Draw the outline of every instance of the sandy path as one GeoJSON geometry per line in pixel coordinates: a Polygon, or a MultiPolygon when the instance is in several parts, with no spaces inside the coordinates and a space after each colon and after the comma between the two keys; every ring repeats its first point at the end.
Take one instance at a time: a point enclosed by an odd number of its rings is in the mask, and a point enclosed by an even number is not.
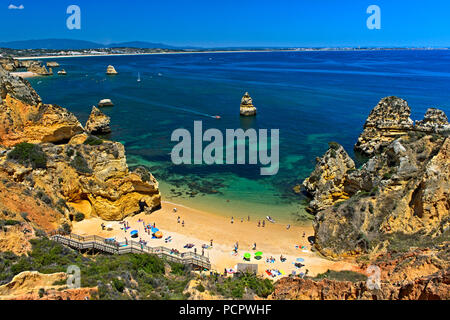
{"type": "Polygon", "coordinates": [[[94,218],[75,223],[73,232],[80,235],[97,235],[105,237],[114,237],[119,241],[130,240],[130,230],[138,230],[141,238],[147,241],[149,246],[157,246],[161,245],[184,252],[188,250],[183,248],[186,243],[193,243],[196,249],[198,254],[202,254],[202,244],[210,244],[210,240],[213,239],[213,248],[204,250],[204,254],[210,258],[213,269],[222,273],[225,268],[234,268],[237,263],[243,262],[243,253],[248,252],[253,254],[250,263],[258,263],[258,273],[263,274],[266,269],[275,269],[284,270],[287,275],[294,270],[304,272],[308,268],[310,276],[330,270],[356,270],[356,265],[348,261],[334,262],[323,258],[312,252],[306,237],[313,235],[313,226],[292,226],[288,231],[285,225],[266,221],[265,227],[257,227],[257,220],[248,222],[246,217],[242,223],[240,217],[234,217],[234,223],[230,224],[231,218],[227,218],[168,202],[162,202],[162,209],[148,215],[143,213],[126,219],[131,227],[127,233],[120,229],[122,225],[117,222],[102,221],[98,218],[94,218]],[[153,223],[164,233],[163,239],[153,239],[144,232],[143,222],[137,222],[142,219],[146,224],[153,223]],[[256,241],[257,251],[264,252],[264,258],[258,261],[254,260],[252,246],[256,241]],[[297,270],[293,263],[298,258],[303,258],[305,267],[297,270]],[[109,231],[101,229],[101,222],[113,225],[113,230],[109,231]],[[237,240],[239,245],[238,255],[233,255],[232,251],[237,240]],[[276,263],[267,263],[266,258],[272,256],[276,259],[276,263]],[[170,243],[165,243],[164,239],[171,235],[173,239],[170,243]],[[279,259],[281,254],[288,259],[283,264],[279,259]],[[303,250],[295,246],[306,246],[303,250]],[[173,208],[177,208],[177,213],[173,212],[173,208]],[[180,223],[185,220],[185,227],[180,223]],[[178,215],[181,222],[177,223],[178,215]]]}

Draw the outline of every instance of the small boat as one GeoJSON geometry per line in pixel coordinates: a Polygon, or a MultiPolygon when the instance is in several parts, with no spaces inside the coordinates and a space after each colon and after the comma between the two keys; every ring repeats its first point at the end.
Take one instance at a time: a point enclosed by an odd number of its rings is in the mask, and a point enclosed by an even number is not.
{"type": "Polygon", "coordinates": [[[137,82],[141,82],[140,73],[138,73],[138,77],[137,82]]]}
{"type": "Polygon", "coordinates": [[[221,117],[217,115],[213,117],[216,119],[221,119],[221,117]]]}
{"type": "Polygon", "coordinates": [[[266,218],[269,222],[274,223],[275,223],[275,220],[270,217],[271,216],[266,216],[266,218]]]}

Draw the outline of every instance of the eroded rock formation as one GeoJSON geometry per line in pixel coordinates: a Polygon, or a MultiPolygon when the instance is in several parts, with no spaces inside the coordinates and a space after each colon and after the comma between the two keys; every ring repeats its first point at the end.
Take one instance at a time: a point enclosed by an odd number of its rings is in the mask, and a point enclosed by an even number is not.
{"type": "Polygon", "coordinates": [[[85,126],[85,130],[89,133],[96,135],[97,134],[107,134],[111,132],[110,123],[110,117],[107,116],[96,107],[94,106],[93,105],[92,110],[90,116],[85,126]]]}
{"type": "Polygon", "coordinates": [[[345,178],[349,170],[355,170],[355,163],[349,156],[342,146],[336,143],[330,143],[330,147],[329,149],[322,158],[317,158],[316,166],[314,170],[308,178],[304,180],[303,185],[307,191],[313,198],[310,202],[308,207],[311,212],[316,212],[334,204],[341,200],[347,200],[349,196],[344,189],[345,178]]]}
{"type": "Polygon", "coordinates": [[[243,116],[252,116],[256,115],[256,111],[257,111],[256,107],[254,107],[252,100],[252,99],[248,93],[247,91],[242,98],[240,106],[240,115],[243,116]]]}
{"type": "MultiPolygon", "coordinates": [[[[83,129],[76,117],[65,109],[58,106],[43,104],[40,98],[26,80],[13,77],[0,69],[0,94],[2,98],[0,121],[0,144],[7,148],[0,153],[0,173],[5,172],[11,181],[29,190],[38,190],[46,196],[46,201],[49,206],[59,203],[58,208],[66,218],[65,222],[69,222],[80,211],[85,217],[98,216],[106,220],[120,220],[129,215],[146,210],[152,211],[160,206],[160,195],[157,180],[144,168],[131,172],[127,167],[124,146],[117,142],[105,141],[83,133],[83,129]],[[32,159],[25,163],[9,156],[13,146],[23,142],[37,144],[41,154],[39,167],[31,166],[32,159]]],[[[105,120],[95,107],[93,117],[88,121],[90,129],[105,130],[105,120]]],[[[30,150],[26,146],[21,150],[30,150]]]]}
{"type": "Polygon", "coordinates": [[[107,68],[106,74],[109,75],[115,75],[119,73],[115,70],[114,66],[110,65],[107,68]]]}

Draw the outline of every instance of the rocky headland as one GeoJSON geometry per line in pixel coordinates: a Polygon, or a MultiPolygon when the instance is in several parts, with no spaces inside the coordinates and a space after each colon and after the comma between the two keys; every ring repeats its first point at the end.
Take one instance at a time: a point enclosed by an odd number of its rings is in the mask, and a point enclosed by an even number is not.
{"type": "Polygon", "coordinates": [[[91,133],[106,133],[109,128],[109,119],[95,107],[85,129],[74,115],[62,107],[43,103],[41,99],[26,80],[14,77],[0,68],[0,94],[1,98],[0,109],[0,172],[13,184],[31,194],[36,193],[36,198],[44,199],[46,204],[60,213],[55,222],[60,225],[69,224],[82,216],[86,218],[97,216],[107,220],[120,220],[129,215],[146,210],[150,212],[160,207],[160,196],[158,182],[148,171],[142,168],[132,171],[127,167],[124,147],[121,143],[99,139],[91,133]]]}

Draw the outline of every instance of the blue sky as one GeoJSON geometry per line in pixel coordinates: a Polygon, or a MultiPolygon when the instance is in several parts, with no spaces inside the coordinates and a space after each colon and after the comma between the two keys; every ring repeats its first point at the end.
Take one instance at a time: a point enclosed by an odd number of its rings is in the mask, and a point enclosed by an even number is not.
{"type": "Polygon", "coordinates": [[[450,0],[262,0],[226,0],[222,1],[210,0],[130,0],[126,1],[100,0],[0,0],[0,42],[7,41],[52,38],[70,38],[105,43],[131,41],[163,42],[167,44],[211,47],[230,46],[415,46],[450,46],[450,0]],[[66,8],[73,3],[81,7],[81,30],[67,30],[66,25],[66,8]],[[369,30],[366,26],[366,21],[369,16],[366,12],[367,7],[374,4],[381,8],[381,30],[369,30]],[[24,9],[7,9],[10,4],[17,6],[23,5],[24,9]]]}

